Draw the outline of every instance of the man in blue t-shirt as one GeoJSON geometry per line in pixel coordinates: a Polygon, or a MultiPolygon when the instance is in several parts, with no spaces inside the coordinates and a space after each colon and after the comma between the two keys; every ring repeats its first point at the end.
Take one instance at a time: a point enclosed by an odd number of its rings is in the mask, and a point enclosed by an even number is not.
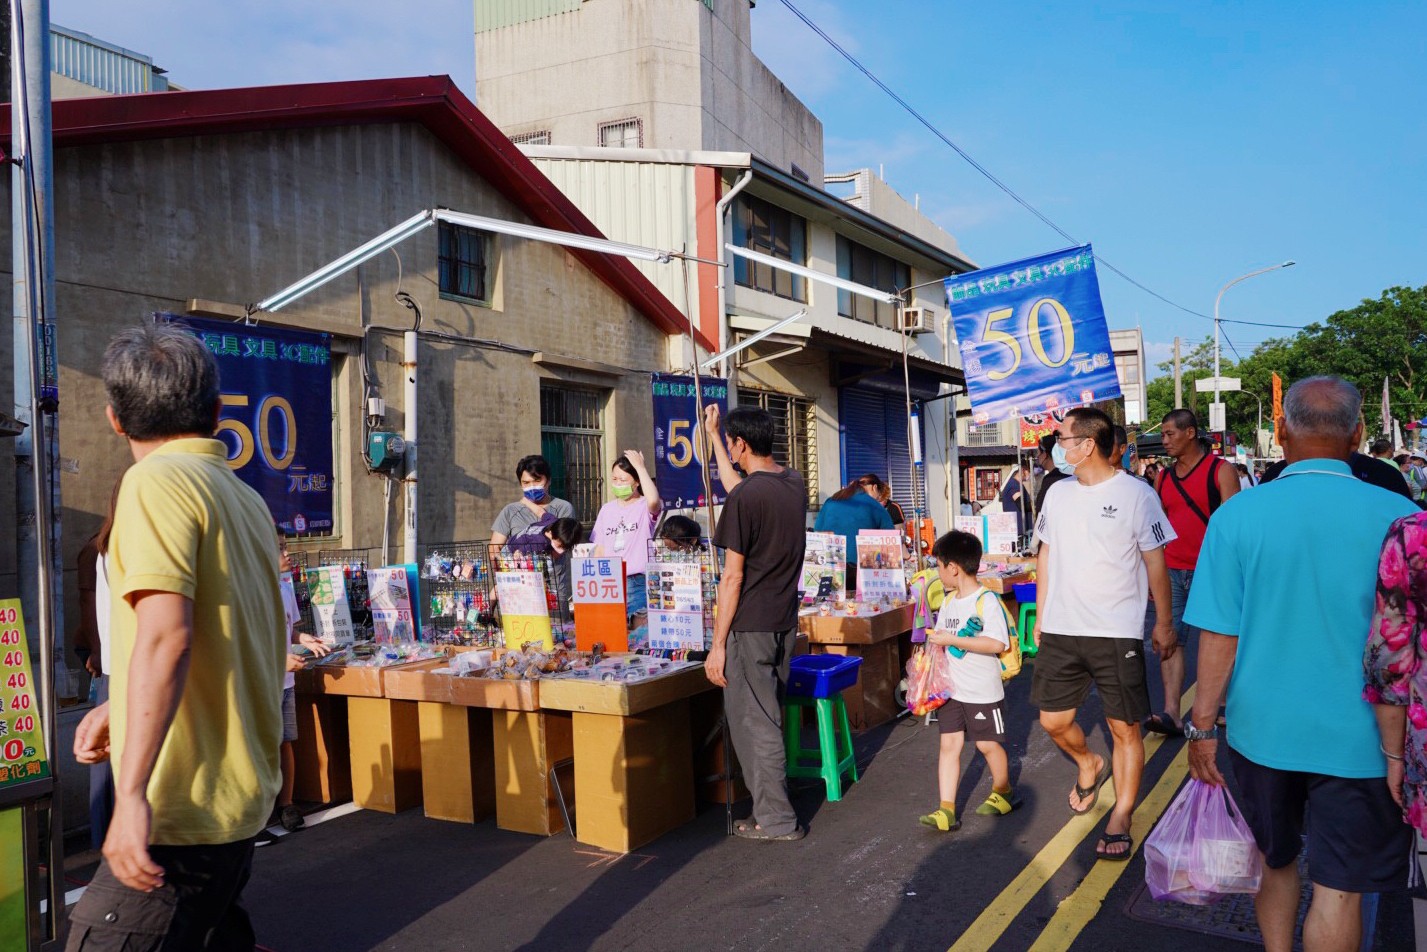
{"type": "Polygon", "coordinates": [[[1362,697],[1362,659],[1374,603],[1379,548],[1391,522],[1416,510],[1407,498],[1355,479],[1347,461],[1362,437],[1361,396],[1352,385],[1337,377],[1316,377],[1296,382],[1284,400],[1283,440],[1288,464],[1277,480],[1227,500],[1209,524],[1184,619],[1201,630],[1197,694],[1190,723],[1185,726],[1191,775],[1212,785],[1225,782],[1217,765],[1216,716],[1227,686],[1228,753],[1240,791],[1239,805],[1264,856],[1264,879],[1255,903],[1267,950],[1291,950],[1300,893],[1297,865],[1307,813],[1309,875],[1316,887],[1304,931],[1305,948],[1358,948],[1361,895],[1404,887],[1413,837],[1389,791],[1374,710],[1362,697]]]}

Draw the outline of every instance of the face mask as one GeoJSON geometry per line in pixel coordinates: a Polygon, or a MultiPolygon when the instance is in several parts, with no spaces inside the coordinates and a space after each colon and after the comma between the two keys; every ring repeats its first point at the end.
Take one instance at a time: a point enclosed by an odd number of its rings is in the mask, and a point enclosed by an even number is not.
{"type": "Polygon", "coordinates": [[[523,495],[527,500],[537,503],[543,501],[547,494],[547,489],[543,486],[527,488],[523,490],[523,495]]]}
{"type": "Polygon", "coordinates": [[[615,498],[619,500],[626,500],[633,495],[633,486],[613,486],[612,491],[615,498]]]}
{"type": "Polygon", "coordinates": [[[1058,441],[1053,447],[1052,452],[1052,460],[1056,469],[1068,476],[1074,475],[1077,464],[1072,464],[1067,460],[1065,451],[1058,441]]]}

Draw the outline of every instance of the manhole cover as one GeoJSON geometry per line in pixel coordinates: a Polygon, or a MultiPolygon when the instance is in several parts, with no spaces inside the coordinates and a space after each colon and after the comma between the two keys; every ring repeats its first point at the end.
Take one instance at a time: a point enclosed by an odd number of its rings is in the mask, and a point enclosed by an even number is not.
{"type": "MultiPolygon", "coordinates": [[[[1126,914],[1136,920],[1233,940],[1252,945],[1263,946],[1262,936],[1257,924],[1253,895],[1230,895],[1209,906],[1193,906],[1173,901],[1159,902],[1152,897],[1146,885],[1141,884],[1127,903],[1126,914]]],[[[1302,889],[1294,949],[1301,949],[1301,931],[1311,892],[1307,875],[1305,850],[1299,861],[1302,889]]]]}

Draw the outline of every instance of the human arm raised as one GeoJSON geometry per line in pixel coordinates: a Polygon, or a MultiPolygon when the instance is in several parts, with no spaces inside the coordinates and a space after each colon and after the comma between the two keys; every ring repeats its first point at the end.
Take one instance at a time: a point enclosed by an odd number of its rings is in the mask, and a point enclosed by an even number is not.
{"type": "Polygon", "coordinates": [[[634,468],[639,480],[640,491],[651,514],[658,515],[662,510],[662,501],[659,497],[657,487],[646,466],[644,455],[638,450],[625,450],[624,455],[634,468]]]}
{"type": "Polygon", "coordinates": [[[717,404],[710,403],[704,407],[704,428],[715,458],[721,482],[727,494],[744,480],[734,469],[725,444],[721,437],[720,422],[720,412],[717,404]]]}

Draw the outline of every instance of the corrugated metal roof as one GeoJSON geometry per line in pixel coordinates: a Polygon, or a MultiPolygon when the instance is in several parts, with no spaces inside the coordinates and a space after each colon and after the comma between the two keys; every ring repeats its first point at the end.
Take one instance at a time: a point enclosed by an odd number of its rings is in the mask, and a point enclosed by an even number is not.
{"type": "Polygon", "coordinates": [[[582,0],[475,0],[475,33],[481,33],[525,22],[578,10],[582,5],[582,0]]]}
{"type": "MultiPolygon", "coordinates": [[[[533,164],[584,212],[602,233],[614,240],[664,249],[696,251],[697,224],[694,167],[655,163],[574,161],[531,157],[533,164]]],[[[692,297],[693,316],[697,321],[697,276],[691,271],[685,286],[685,268],[636,260],[635,264],[676,307],[689,315],[692,297]]]]}

